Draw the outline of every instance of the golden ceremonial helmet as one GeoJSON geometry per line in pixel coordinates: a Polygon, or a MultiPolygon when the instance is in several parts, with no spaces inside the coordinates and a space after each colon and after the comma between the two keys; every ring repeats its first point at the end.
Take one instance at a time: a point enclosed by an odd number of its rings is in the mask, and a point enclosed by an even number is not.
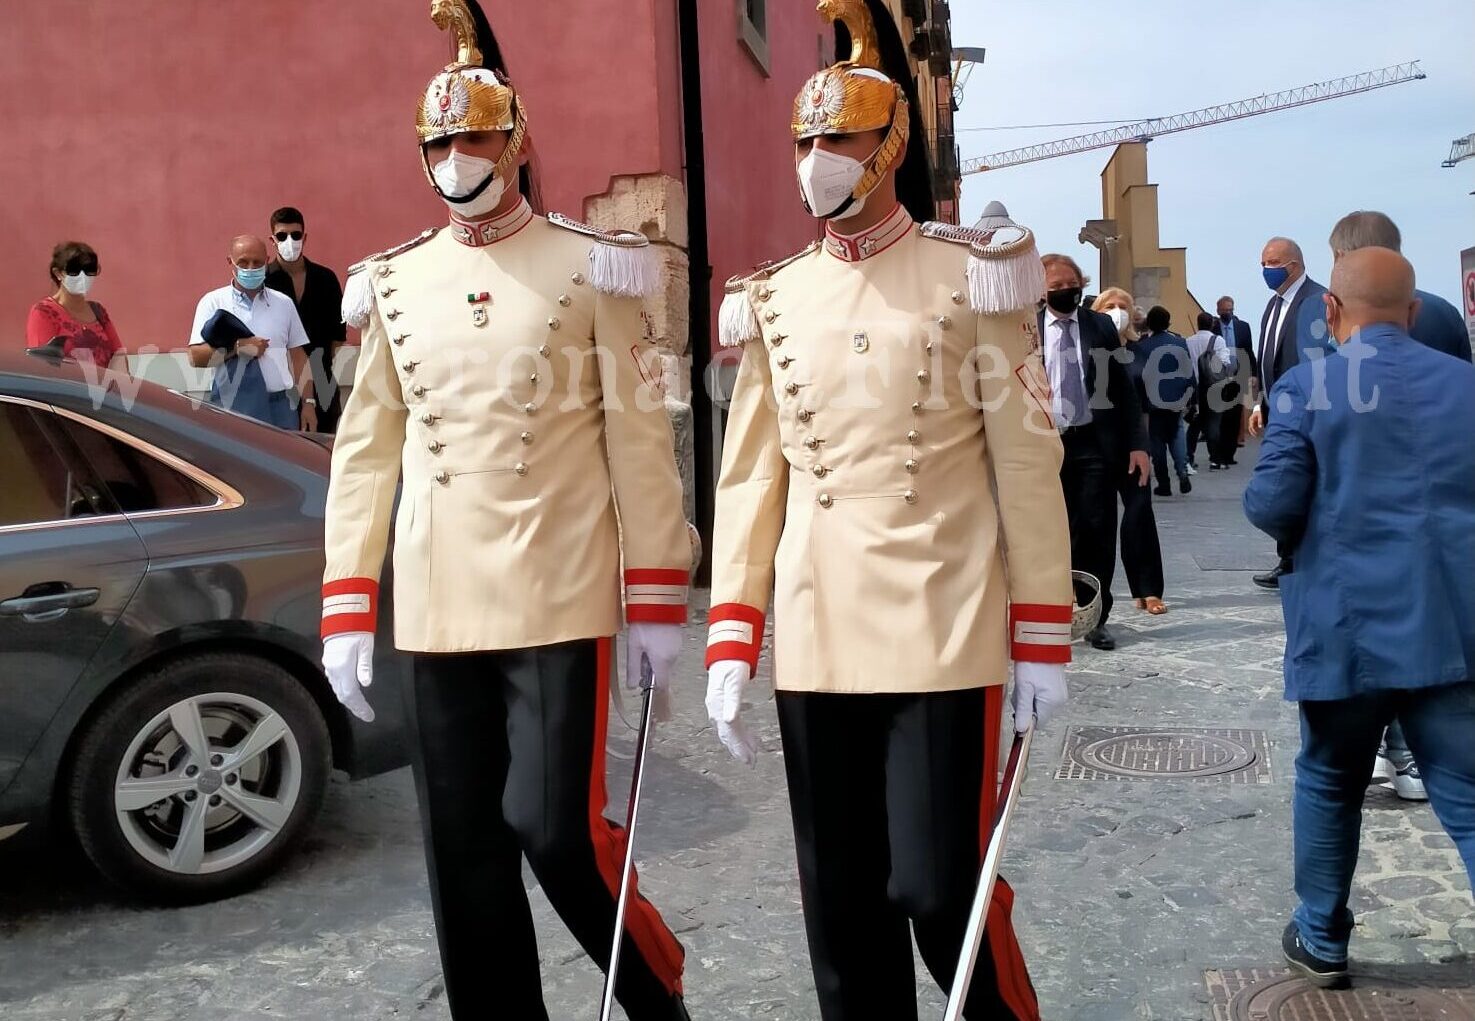
{"type": "Polygon", "coordinates": [[[454,59],[431,80],[419,104],[416,117],[417,134],[422,145],[460,133],[495,130],[513,133],[497,169],[502,169],[516,159],[526,131],[526,116],[522,102],[500,64],[501,59],[487,21],[475,0],[431,0],[431,19],[441,29],[452,33],[454,59]]]}
{"type": "Polygon", "coordinates": [[[865,0],[819,0],[816,11],[829,22],[843,22],[851,41],[850,57],[812,75],[795,98],[792,131],[795,142],[825,134],[855,134],[872,130],[889,129],[878,151],[869,161],[866,174],[854,189],[858,196],[868,193],[885,170],[906,151],[910,122],[909,106],[904,89],[884,73],[876,26],[865,0]]]}

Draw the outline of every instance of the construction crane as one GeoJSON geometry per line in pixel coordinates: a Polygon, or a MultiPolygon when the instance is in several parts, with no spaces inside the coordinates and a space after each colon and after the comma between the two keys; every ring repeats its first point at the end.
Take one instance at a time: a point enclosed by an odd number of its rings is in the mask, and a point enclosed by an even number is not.
{"type": "MultiPolygon", "coordinates": [[[[1151,118],[1091,133],[1006,151],[964,161],[961,170],[964,175],[1001,169],[1129,142],[1146,142],[1161,136],[1340,98],[1425,78],[1417,60],[1359,74],[1163,118],[1151,118]]],[[[1469,138],[1462,140],[1469,149],[1469,138]]]]}
{"type": "Polygon", "coordinates": [[[1475,134],[1471,134],[1461,138],[1454,140],[1449,156],[1441,165],[1446,168],[1451,168],[1464,161],[1475,157],[1475,134]]]}

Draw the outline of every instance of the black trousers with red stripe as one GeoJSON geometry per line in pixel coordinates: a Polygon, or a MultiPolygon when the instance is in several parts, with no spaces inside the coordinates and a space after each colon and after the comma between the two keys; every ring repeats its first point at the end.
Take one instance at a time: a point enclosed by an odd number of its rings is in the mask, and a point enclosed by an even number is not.
{"type": "MultiPolygon", "coordinates": [[[[522,650],[415,656],[410,712],[415,739],[414,762],[438,939],[451,1015],[464,1021],[546,1021],[535,931],[520,867],[524,856],[556,911],[585,951],[602,969],[608,965],[625,843],[623,830],[603,818],[605,745],[609,700],[610,640],[588,640],[522,650]]],[[[665,1021],[676,1017],[684,951],[653,907],[636,893],[630,900],[616,992],[631,1021],[665,1021]]]]}
{"type": "MultiPolygon", "coordinates": [[[[778,692],[776,698],[787,771],[808,940],[823,1021],[915,1021],[918,1015],[911,935],[930,974],[945,991],[951,989],[996,801],[1002,688],[911,695],[778,692]]],[[[1010,922],[1013,894],[1000,879],[988,917],[986,946],[981,951],[963,1016],[971,1021],[1038,1021],[1038,1004],[1010,922]]]]}

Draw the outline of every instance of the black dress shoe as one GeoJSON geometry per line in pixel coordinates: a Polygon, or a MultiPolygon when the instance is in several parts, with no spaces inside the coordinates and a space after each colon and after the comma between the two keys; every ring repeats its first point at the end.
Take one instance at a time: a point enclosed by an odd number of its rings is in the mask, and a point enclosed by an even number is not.
{"type": "Polygon", "coordinates": [[[1283,932],[1282,946],[1285,959],[1292,969],[1318,988],[1334,990],[1349,988],[1351,984],[1346,961],[1338,963],[1324,960],[1317,957],[1306,948],[1302,941],[1296,924],[1292,921],[1283,932]]]}
{"type": "Polygon", "coordinates": [[[1154,494],[1163,497],[1167,497],[1172,495],[1172,489],[1168,486],[1159,486],[1154,488],[1154,494]]]}
{"type": "Polygon", "coordinates": [[[1116,641],[1114,637],[1105,625],[1099,625],[1086,634],[1086,639],[1094,648],[1104,651],[1110,651],[1116,649],[1116,641]]]}
{"type": "Polygon", "coordinates": [[[1272,590],[1278,590],[1281,577],[1288,572],[1288,567],[1285,561],[1281,561],[1271,570],[1261,574],[1257,574],[1252,577],[1252,581],[1259,587],[1272,590]]]}
{"type": "Polygon", "coordinates": [[[1188,475],[1182,475],[1179,480],[1180,493],[1185,496],[1192,491],[1192,482],[1188,475]]]}

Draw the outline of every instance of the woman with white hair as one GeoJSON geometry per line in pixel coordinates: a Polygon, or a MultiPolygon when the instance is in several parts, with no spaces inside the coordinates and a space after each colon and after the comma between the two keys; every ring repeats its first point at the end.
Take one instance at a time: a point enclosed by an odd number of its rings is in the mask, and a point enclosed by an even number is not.
{"type": "MultiPolygon", "coordinates": [[[[1120,527],[1120,556],[1136,606],[1154,615],[1165,613],[1168,609],[1162,598],[1165,586],[1161,551],[1149,487],[1138,484],[1135,477],[1125,475],[1118,479],[1117,487],[1122,507],[1120,527]]],[[[1131,355],[1139,335],[1133,324],[1136,309],[1132,296],[1121,288],[1108,288],[1097,297],[1090,308],[1112,319],[1124,344],[1122,350],[1131,355]]],[[[1128,371],[1140,392],[1142,388],[1140,367],[1133,357],[1128,363],[1128,371]]]]}

